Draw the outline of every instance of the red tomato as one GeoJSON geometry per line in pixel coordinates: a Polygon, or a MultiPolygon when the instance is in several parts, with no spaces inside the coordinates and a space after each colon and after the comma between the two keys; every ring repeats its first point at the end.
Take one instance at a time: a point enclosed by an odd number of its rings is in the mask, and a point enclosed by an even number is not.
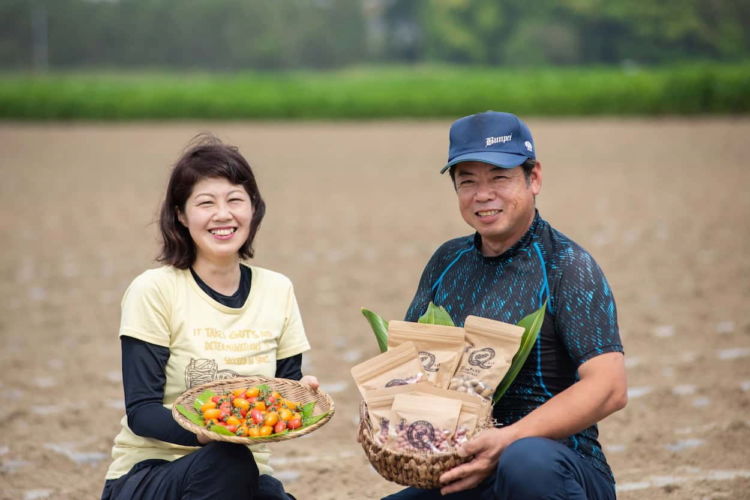
{"type": "Polygon", "coordinates": [[[280,433],[287,429],[286,428],[286,422],[282,420],[276,423],[273,428],[274,433],[280,433]]]}
{"type": "Polygon", "coordinates": [[[211,401],[215,402],[213,403],[218,403],[220,399],[220,396],[216,395],[216,396],[211,397],[211,401]]]}
{"type": "Polygon", "coordinates": [[[290,429],[296,429],[300,427],[301,427],[302,423],[300,418],[293,418],[287,422],[287,427],[290,429]]]}
{"type": "Polygon", "coordinates": [[[255,409],[250,412],[250,414],[251,418],[255,424],[262,424],[264,419],[264,415],[263,415],[262,411],[258,410],[259,409],[255,409]]]}

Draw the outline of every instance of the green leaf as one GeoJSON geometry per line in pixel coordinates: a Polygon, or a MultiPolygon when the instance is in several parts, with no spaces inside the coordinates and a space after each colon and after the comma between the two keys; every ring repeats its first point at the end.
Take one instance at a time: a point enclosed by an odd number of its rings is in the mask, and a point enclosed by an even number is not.
{"type": "Polygon", "coordinates": [[[197,396],[194,402],[194,406],[195,410],[199,411],[203,404],[211,400],[211,398],[216,395],[210,390],[205,390],[197,396]]]}
{"type": "Polygon", "coordinates": [[[434,324],[438,325],[455,326],[455,324],[446,309],[441,306],[437,306],[432,302],[430,302],[425,312],[418,320],[419,323],[434,324]]]}
{"type": "Polygon", "coordinates": [[[272,391],[270,387],[266,384],[262,384],[257,386],[259,389],[259,399],[265,399],[272,391]]]}
{"type": "Polygon", "coordinates": [[[513,382],[526,361],[536,341],[544,319],[546,309],[547,301],[545,300],[544,304],[537,310],[519,321],[518,325],[524,327],[525,330],[518,350],[514,356],[510,368],[497,388],[493,398],[493,403],[495,403],[502,397],[513,382]]]}
{"type": "Polygon", "coordinates": [[[205,422],[203,418],[198,414],[189,410],[182,405],[177,405],[177,409],[179,413],[180,413],[193,423],[200,426],[204,426],[205,422]]]}
{"type": "Polygon", "coordinates": [[[302,422],[302,427],[299,428],[301,429],[307,427],[316,423],[322,419],[327,415],[328,415],[328,412],[322,414],[314,416],[307,417],[303,417],[302,422]]]}
{"type": "Polygon", "coordinates": [[[314,408],[316,403],[314,402],[316,401],[311,401],[301,406],[300,411],[302,415],[303,420],[304,422],[304,419],[312,417],[314,408]]]}
{"type": "Polygon", "coordinates": [[[230,431],[225,427],[221,425],[215,424],[208,429],[211,431],[215,432],[219,434],[231,436],[235,436],[235,434],[230,431]]]}
{"type": "Polygon", "coordinates": [[[387,352],[388,322],[377,314],[367,309],[363,308],[361,310],[362,313],[368,321],[375,335],[380,352],[387,352]]]}

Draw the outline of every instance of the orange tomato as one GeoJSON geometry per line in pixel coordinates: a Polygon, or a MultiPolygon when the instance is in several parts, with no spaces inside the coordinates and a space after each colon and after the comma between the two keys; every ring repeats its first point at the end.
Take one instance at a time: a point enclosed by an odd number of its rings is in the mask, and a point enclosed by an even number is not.
{"type": "Polygon", "coordinates": [[[250,408],[250,404],[246,399],[237,397],[233,400],[232,405],[237,408],[246,410],[250,408]]]}
{"type": "Polygon", "coordinates": [[[269,425],[265,425],[260,428],[260,436],[268,436],[273,432],[273,428],[269,425]]]}
{"type": "Polygon", "coordinates": [[[237,428],[236,435],[241,436],[243,437],[248,436],[249,430],[249,428],[245,425],[241,425],[237,428]]]}
{"type": "Polygon", "coordinates": [[[266,410],[266,406],[265,402],[261,401],[257,401],[254,406],[254,410],[255,409],[262,411],[266,410]]]}
{"type": "Polygon", "coordinates": [[[247,390],[246,388],[239,388],[233,390],[232,393],[235,397],[239,397],[245,394],[247,390]]]}
{"type": "Polygon", "coordinates": [[[275,412],[269,412],[265,417],[264,421],[264,425],[273,427],[279,420],[279,414],[275,412]]]}
{"type": "Polygon", "coordinates": [[[251,437],[259,437],[260,435],[260,428],[256,426],[253,426],[248,428],[248,436],[251,437]]]}
{"type": "Polygon", "coordinates": [[[203,412],[203,416],[204,420],[215,420],[220,418],[222,411],[216,408],[212,408],[207,410],[203,412]]]}
{"type": "Polygon", "coordinates": [[[287,421],[291,419],[292,417],[292,413],[289,409],[285,408],[281,408],[278,413],[280,421],[287,421]]]}
{"type": "Polygon", "coordinates": [[[245,397],[250,398],[256,397],[258,396],[260,391],[258,387],[250,387],[245,393],[245,397]]]}
{"type": "Polygon", "coordinates": [[[213,401],[208,401],[201,406],[201,412],[205,412],[206,410],[213,409],[217,407],[217,403],[213,401]]]}
{"type": "Polygon", "coordinates": [[[290,429],[295,429],[301,427],[302,423],[300,418],[293,418],[287,422],[287,427],[290,429]]]}
{"type": "Polygon", "coordinates": [[[294,410],[297,408],[298,404],[299,403],[286,399],[285,398],[284,403],[290,410],[294,410]]]}
{"type": "Polygon", "coordinates": [[[237,426],[241,424],[241,421],[236,416],[232,415],[226,419],[226,424],[229,426],[237,426]]]}

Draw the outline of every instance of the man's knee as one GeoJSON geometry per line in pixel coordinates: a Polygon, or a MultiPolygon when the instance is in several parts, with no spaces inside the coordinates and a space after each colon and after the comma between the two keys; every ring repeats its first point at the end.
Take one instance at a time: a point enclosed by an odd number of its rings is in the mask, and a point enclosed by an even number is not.
{"type": "Polygon", "coordinates": [[[506,448],[501,455],[497,470],[497,479],[495,484],[499,498],[544,498],[545,492],[550,488],[556,489],[556,483],[567,480],[562,476],[557,456],[560,451],[556,448],[559,444],[549,439],[533,437],[516,441],[506,448]]]}

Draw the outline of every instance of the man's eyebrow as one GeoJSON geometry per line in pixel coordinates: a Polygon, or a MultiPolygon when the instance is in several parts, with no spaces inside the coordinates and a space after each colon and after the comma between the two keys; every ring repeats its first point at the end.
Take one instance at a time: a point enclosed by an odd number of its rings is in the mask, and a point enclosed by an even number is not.
{"type": "Polygon", "coordinates": [[[457,169],[456,174],[456,176],[471,176],[475,175],[473,172],[461,169],[457,169]]]}

